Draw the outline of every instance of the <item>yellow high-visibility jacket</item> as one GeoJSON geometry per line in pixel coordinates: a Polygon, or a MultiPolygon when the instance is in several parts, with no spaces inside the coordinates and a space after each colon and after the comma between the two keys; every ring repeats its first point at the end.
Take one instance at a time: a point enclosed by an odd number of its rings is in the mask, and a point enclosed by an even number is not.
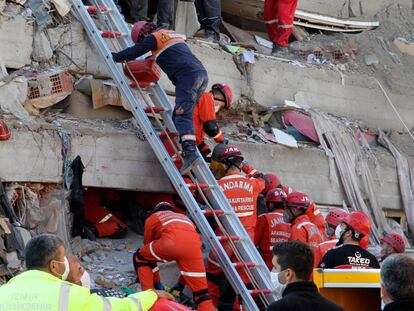
{"type": "Polygon", "coordinates": [[[84,311],[88,310],[99,311],[147,311],[153,306],[157,299],[156,293],[151,290],[138,293],[132,294],[125,298],[109,298],[101,297],[96,294],[91,294],[88,288],[82,287],[62,280],[46,272],[38,270],[29,270],[13,278],[4,285],[0,287],[0,310],[26,311],[30,310],[47,311],[84,311]]]}

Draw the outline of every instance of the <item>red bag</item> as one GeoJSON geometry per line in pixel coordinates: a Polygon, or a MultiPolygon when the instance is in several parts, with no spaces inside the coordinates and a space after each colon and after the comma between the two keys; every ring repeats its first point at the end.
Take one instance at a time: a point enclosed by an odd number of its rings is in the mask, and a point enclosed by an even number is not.
{"type": "Polygon", "coordinates": [[[150,310],[151,311],[164,311],[168,310],[181,311],[192,311],[189,308],[176,302],[165,299],[158,299],[154,305],[150,310]]]}

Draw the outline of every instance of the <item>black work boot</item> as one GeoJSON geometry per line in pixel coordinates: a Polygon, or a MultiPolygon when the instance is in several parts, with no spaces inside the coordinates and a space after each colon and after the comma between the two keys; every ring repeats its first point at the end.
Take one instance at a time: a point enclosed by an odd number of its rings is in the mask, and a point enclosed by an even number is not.
{"type": "Polygon", "coordinates": [[[280,57],[287,56],[289,52],[288,47],[277,45],[279,44],[273,43],[273,46],[271,55],[276,57],[280,57]]]}
{"type": "Polygon", "coordinates": [[[184,162],[180,171],[181,175],[185,175],[189,173],[194,167],[198,162],[200,158],[197,153],[197,149],[195,143],[195,141],[191,140],[186,140],[186,141],[181,142],[183,154],[182,152],[184,162]]]}

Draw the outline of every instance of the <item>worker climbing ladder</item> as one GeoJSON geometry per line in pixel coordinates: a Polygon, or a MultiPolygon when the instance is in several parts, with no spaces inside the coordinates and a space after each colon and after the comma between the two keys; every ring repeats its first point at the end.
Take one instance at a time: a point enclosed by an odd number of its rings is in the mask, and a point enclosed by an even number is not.
{"type": "MultiPolygon", "coordinates": [[[[211,172],[205,161],[199,161],[190,174],[191,184],[185,182],[177,169],[176,164],[182,160],[175,138],[176,129],[172,121],[173,107],[161,85],[157,81],[142,89],[138,80],[130,83],[118,64],[113,61],[109,44],[116,52],[133,45],[129,35],[130,30],[112,0],[92,0],[93,5],[85,6],[81,0],[72,0],[72,10],[77,18],[81,21],[87,34],[95,49],[102,57],[123,98],[127,102],[136,121],[143,132],[177,192],[186,206],[189,213],[206,241],[210,244],[213,251],[220,263],[227,278],[242,302],[247,311],[259,310],[255,300],[261,300],[260,304],[266,306],[275,299],[273,294],[275,289],[270,279],[270,274],[265,264],[211,172]],[[239,262],[233,264],[222,246],[223,240],[230,245],[239,262]],[[213,217],[224,236],[216,236],[205,216],[213,217]],[[254,289],[248,289],[238,274],[241,270],[246,272],[254,289]],[[193,196],[193,191],[197,191],[204,202],[202,209],[193,196]],[[167,140],[174,151],[175,155],[171,157],[162,140],[167,140]],[[154,118],[156,124],[153,126],[147,114],[154,118]]],[[[125,70],[130,78],[134,77],[128,65],[125,70]]]]}

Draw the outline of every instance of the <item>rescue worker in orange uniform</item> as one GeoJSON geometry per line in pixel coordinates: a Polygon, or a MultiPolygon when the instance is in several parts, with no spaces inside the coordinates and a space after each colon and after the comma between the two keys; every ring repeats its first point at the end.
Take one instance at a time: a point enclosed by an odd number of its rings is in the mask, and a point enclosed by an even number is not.
{"type": "Polygon", "coordinates": [[[329,250],[335,248],[339,240],[339,236],[338,237],[335,235],[339,235],[339,229],[340,230],[339,226],[342,221],[348,214],[344,209],[338,208],[330,210],[326,217],[326,233],[328,240],[319,244],[317,248],[314,252],[314,257],[315,265],[319,266],[320,262],[324,256],[329,250]]]}
{"type": "Polygon", "coordinates": [[[298,240],[303,242],[307,244],[314,250],[324,239],[319,230],[312,222],[310,222],[309,218],[306,214],[306,209],[309,208],[311,202],[309,198],[306,194],[299,192],[293,192],[287,195],[286,203],[286,207],[283,214],[283,218],[285,222],[291,224],[291,233],[290,240],[298,240]]]}
{"type": "Polygon", "coordinates": [[[340,225],[338,246],[328,251],[323,258],[319,266],[322,268],[334,269],[332,268],[341,269],[362,269],[373,268],[377,269],[380,268],[379,264],[375,256],[360,246],[361,240],[370,233],[371,227],[371,222],[369,218],[365,213],[358,211],[354,211],[345,216],[340,225]]]}
{"type": "Polygon", "coordinates": [[[149,216],[145,222],[144,243],[143,247],[137,250],[133,257],[134,264],[142,290],[152,289],[156,287],[161,288],[159,273],[157,262],[177,261],[176,262],[181,274],[179,284],[189,286],[193,293],[193,298],[200,311],[215,311],[214,307],[208,291],[205,267],[202,254],[202,246],[201,239],[194,224],[186,215],[177,212],[178,208],[167,202],[160,202],[154,209],[153,213],[149,216]]]}
{"type": "Polygon", "coordinates": [[[294,18],[295,11],[297,6],[298,0],[265,0],[264,7],[263,17],[267,28],[268,35],[270,39],[273,43],[272,55],[277,56],[282,56],[286,54],[288,50],[289,40],[290,35],[292,34],[294,18]]]}
{"type": "MultiPolygon", "coordinates": [[[[265,176],[256,170],[247,162],[243,162],[244,158],[239,148],[235,146],[227,146],[222,155],[222,163],[224,164],[225,174],[218,182],[230,204],[246,230],[253,242],[254,238],[254,232],[257,220],[257,198],[260,192],[264,190],[267,182],[265,176]]],[[[207,272],[209,291],[214,303],[217,305],[218,310],[231,310],[235,301],[236,296],[231,286],[227,284],[227,290],[220,292],[220,284],[226,283],[225,277],[220,265],[211,251],[208,257],[207,272]]],[[[223,246],[229,256],[234,263],[238,261],[233,252],[230,246],[227,242],[223,242],[223,246]]],[[[240,276],[249,287],[250,281],[244,272],[240,270],[240,276]]],[[[220,231],[216,230],[216,235],[222,235],[220,231]]]]}
{"type": "Polygon", "coordinates": [[[216,115],[220,110],[222,108],[228,109],[232,101],[232,90],[227,84],[214,84],[212,87],[210,92],[205,92],[200,98],[196,106],[195,106],[193,118],[196,136],[196,144],[202,155],[206,161],[210,159],[211,150],[204,140],[206,134],[214,139],[216,143],[227,143],[228,141],[223,134],[216,122],[216,115]]]}
{"type": "Polygon", "coordinates": [[[255,230],[254,239],[254,243],[258,248],[260,253],[269,269],[269,271],[273,269],[272,261],[273,255],[272,250],[274,245],[281,242],[288,242],[291,234],[290,224],[283,222],[283,213],[285,208],[286,194],[282,189],[275,188],[267,192],[266,198],[266,202],[268,210],[268,213],[260,215],[258,218],[255,230]]]}
{"type": "Polygon", "coordinates": [[[173,121],[180,135],[180,140],[183,152],[184,162],[181,169],[183,175],[187,174],[199,160],[196,148],[196,138],[193,121],[193,114],[195,105],[207,86],[208,80],[207,72],[201,62],[196,58],[187,45],[185,36],[178,34],[171,30],[167,30],[163,29],[157,30],[154,23],[143,21],[135,23],[131,31],[131,37],[135,45],[117,53],[112,54],[114,61],[118,62],[134,60],[138,57],[148,52],[151,52],[157,63],[175,86],[176,99],[173,115],[173,121]]]}
{"type": "Polygon", "coordinates": [[[318,229],[320,233],[324,240],[324,241],[327,240],[326,231],[326,222],[321,212],[317,207],[314,201],[308,196],[310,200],[311,201],[309,206],[306,210],[306,214],[309,218],[309,219],[318,229]]]}

